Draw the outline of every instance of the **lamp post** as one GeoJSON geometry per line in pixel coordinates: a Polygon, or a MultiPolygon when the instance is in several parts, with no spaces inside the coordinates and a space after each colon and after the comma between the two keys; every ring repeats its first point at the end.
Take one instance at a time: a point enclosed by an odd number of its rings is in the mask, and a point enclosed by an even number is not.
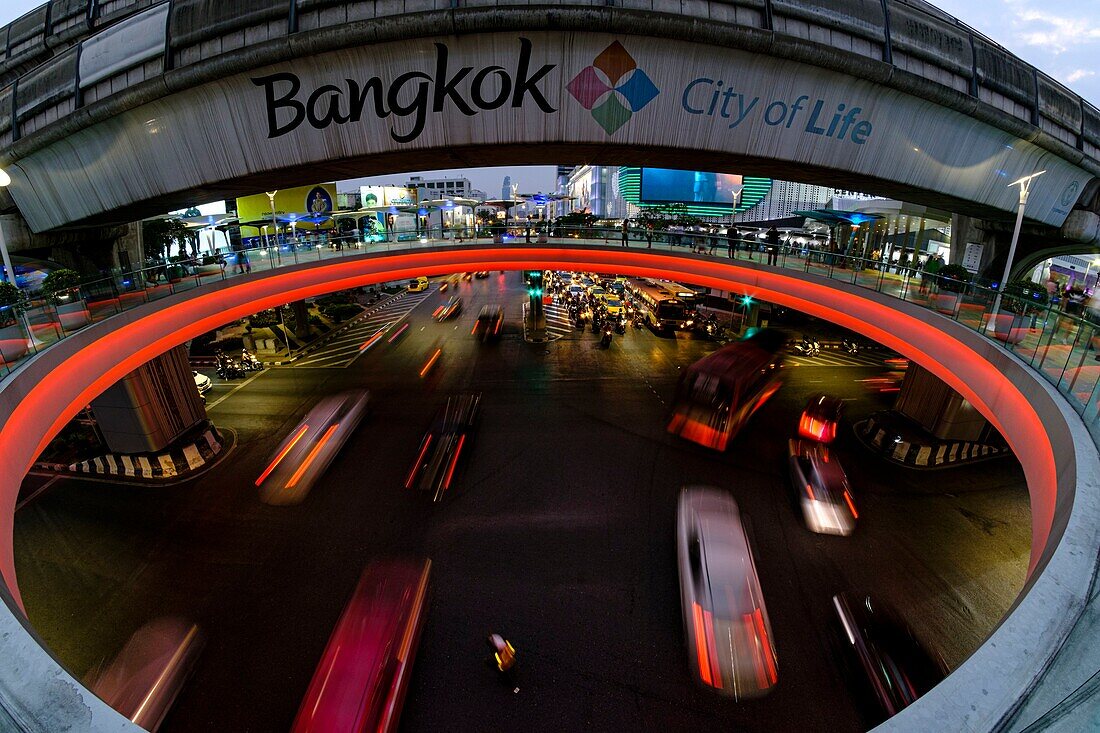
{"type": "Polygon", "coordinates": [[[1046,172],[1043,170],[1021,178],[1008,185],[1009,187],[1019,185],[1019,200],[1017,217],[1002,277],[996,293],[989,321],[989,328],[993,330],[1002,300],[1002,295],[1007,286],[1008,280],[1022,226],[1023,217],[1031,186],[1035,179],[1046,172]]]}
{"type": "MultiPolygon", "coordinates": [[[[14,286],[18,287],[14,270],[7,247],[6,240],[2,223],[0,223],[0,254],[2,254],[4,270],[7,276],[7,280],[14,286]]],[[[0,168],[0,188],[5,188],[10,185],[11,179],[9,175],[0,168]]]]}
{"type": "Polygon", "coordinates": [[[274,233],[276,250],[278,251],[278,232],[276,220],[275,199],[278,189],[266,192],[265,192],[269,199],[272,219],[272,228],[274,233]]]}
{"type": "Polygon", "coordinates": [[[1088,277],[1091,267],[1096,266],[1100,267],[1100,258],[1096,258],[1088,262],[1084,276],[1083,288],[1087,290],[1088,288],[1088,277]]]}

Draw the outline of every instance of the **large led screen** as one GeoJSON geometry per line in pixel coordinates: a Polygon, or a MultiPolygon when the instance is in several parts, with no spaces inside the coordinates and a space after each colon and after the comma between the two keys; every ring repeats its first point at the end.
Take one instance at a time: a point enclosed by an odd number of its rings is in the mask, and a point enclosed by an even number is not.
{"type": "Polygon", "coordinates": [[[696,171],[654,168],[642,168],[641,173],[640,200],[644,202],[679,202],[733,205],[735,194],[743,185],[742,175],[696,171]]]}

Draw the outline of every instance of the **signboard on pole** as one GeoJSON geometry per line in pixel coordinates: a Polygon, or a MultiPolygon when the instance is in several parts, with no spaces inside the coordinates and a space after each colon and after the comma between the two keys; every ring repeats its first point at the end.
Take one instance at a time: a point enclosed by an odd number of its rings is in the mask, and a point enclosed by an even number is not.
{"type": "Polygon", "coordinates": [[[967,242],[963,259],[961,263],[963,267],[972,273],[977,273],[981,263],[984,250],[984,245],[979,243],[967,242]]]}

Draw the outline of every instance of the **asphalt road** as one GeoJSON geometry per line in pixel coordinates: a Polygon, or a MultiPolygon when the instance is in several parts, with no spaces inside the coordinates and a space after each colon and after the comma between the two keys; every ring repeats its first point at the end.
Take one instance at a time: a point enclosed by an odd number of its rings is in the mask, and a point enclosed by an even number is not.
{"type": "Polygon", "coordinates": [[[276,731],[288,729],[325,643],[364,564],[379,556],[428,556],[433,562],[431,602],[401,725],[407,731],[742,730],[859,730],[863,725],[831,653],[825,630],[831,595],[840,590],[868,591],[889,601],[955,667],[992,631],[1022,585],[1029,555],[1030,519],[1022,473],[1010,459],[938,472],[917,472],[888,465],[862,448],[846,427],[836,445],[860,502],[860,526],[851,538],[823,537],[807,531],[788,500],[784,444],[807,397],[819,389],[847,399],[850,420],[882,408],[887,398],[867,394],[860,380],[882,371],[874,367],[788,367],[784,387],[756,416],[726,454],[715,454],[666,435],[663,426],[679,370],[714,348],[705,342],[630,330],[603,350],[589,331],[541,346],[523,343],[518,323],[522,296],[517,273],[460,285],[466,308],[456,320],[438,324],[429,315],[446,297],[434,293],[407,316],[411,327],[392,343],[382,340],[345,368],[275,368],[239,388],[217,385],[208,397],[214,422],[237,432],[237,446],[220,464],[192,481],[172,487],[123,486],[89,480],[60,479],[33,496],[16,515],[16,558],[21,590],[31,622],[65,665],[80,676],[117,650],[133,630],[152,617],[180,614],[201,623],[209,643],[162,731],[276,731]],[[749,518],[761,581],[778,649],[779,685],[762,700],[731,703],[691,684],[682,636],[674,544],[675,501],[680,485],[701,483],[729,488],[749,518]],[[372,411],[303,505],[275,508],[260,503],[253,483],[278,443],[321,394],[355,386],[372,389],[372,411]],[[482,425],[455,486],[439,506],[401,487],[434,408],[449,392],[483,391],[482,425]],[[517,694],[483,663],[489,631],[503,632],[520,650],[517,694]],[[487,302],[505,306],[506,334],[497,345],[479,345],[469,334],[477,310],[487,302]],[[417,373],[439,346],[443,356],[425,379],[417,373]]]}

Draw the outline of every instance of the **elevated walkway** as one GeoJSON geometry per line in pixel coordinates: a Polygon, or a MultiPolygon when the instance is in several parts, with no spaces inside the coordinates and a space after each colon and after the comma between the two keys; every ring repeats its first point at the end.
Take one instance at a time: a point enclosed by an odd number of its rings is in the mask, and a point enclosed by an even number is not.
{"type": "Polygon", "coordinates": [[[1066,374],[1091,338],[1090,324],[1051,312],[1027,313],[1027,324],[988,329],[990,293],[942,281],[922,290],[910,280],[891,278],[853,259],[820,260],[800,251],[785,252],[776,266],[697,254],[656,240],[652,249],[605,244],[599,239],[562,237],[541,245],[472,243],[378,244],[359,251],[316,249],[266,254],[252,253],[252,274],[224,273],[165,286],[146,282],[142,272],[126,284],[91,283],[71,297],[87,304],[86,323],[62,325],[56,305],[40,305],[44,328],[19,325],[24,353],[7,360],[0,388],[0,566],[9,613],[0,615],[0,727],[4,731],[134,730],[60,668],[41,646],[21,615],[11,548],[12,516],[21,477],[50,437],[91,398],[141,362],[224,322],[278,304],[331,291],[430,273],[508,269],[579,269],[673,279],[736,292],[796,308],[860,332],[921,364],[962,394],[994,424],[1011,445],[1027,475],[1033,518],[1030,576],[1013,609],[986,643],[926,697],[882,725],[881,730],[1021,730],[1032,722],[1051,730],[1094,713],[1097,698],[1090,696],[1100,644],[1088,631],[1094,626],[1095,581],[1100,532],[1100,460],[1091,430],[1096,431],[1096,388],[1082,395],[1083,373],[1067,381],[1066,374]],[[1069,348],[1053,359],[1049,345],[1064,333],[1069,348]]]}

